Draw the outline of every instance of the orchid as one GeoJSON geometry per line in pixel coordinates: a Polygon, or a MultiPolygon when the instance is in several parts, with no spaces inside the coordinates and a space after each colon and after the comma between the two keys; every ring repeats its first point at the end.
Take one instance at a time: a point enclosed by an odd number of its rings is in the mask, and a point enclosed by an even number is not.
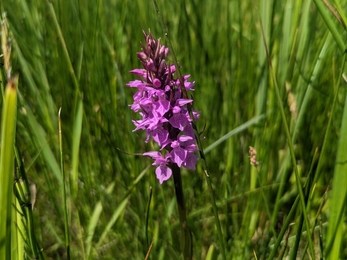
{"type": "MultiPolygon", "coordinates": [[[[134,102],[130,106],[132,110],[140,115],[141,119],[137,120],[132,120],[136,128],[132,131],[145,130],[147,135],[145,142],[149,142],[150,139],[154,140],[159,146],[159,151],[152,151],[143,153],[144,156],[148,156],[155,160],[153,165],[157,166],[156,171],[156,176],[161,184],[172,176],[170,165],[175,164],[179,167],[195,170],[196,164],[198,157],[196,154],[198,150],[196,143],[196,139],[192,125],[193,120],[190,116],[187,106],[192,104],[194,100],[186,98],[181,88],[181,84],[179,78],[175,78],[176,65],[168,65],[167,60],[169,49],[160,43],[160,39],[154,39],[151,33],[143,32],[146,44],[142,44],[142,52],[138,52],[137,55],[143,66],[143,69],[136,69],[129,71],[140,78],[127,83],[127,86],[138,89],[133,96],[134,102]]],[[[194,91],[194,82],[187,81],[191,75],[186,75],[181,78],[186,91],[194,91]]],[[[195,120],[199,118],[199,114],[196,110],[191,112],[195,120]]]]}

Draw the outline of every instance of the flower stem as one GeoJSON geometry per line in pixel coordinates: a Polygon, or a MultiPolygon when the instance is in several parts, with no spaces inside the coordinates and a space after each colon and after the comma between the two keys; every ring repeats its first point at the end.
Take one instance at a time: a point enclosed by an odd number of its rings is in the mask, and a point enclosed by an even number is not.
{"type": "Polygon", "coordinates": [[[192,259],[193,252],[192,247],[192,236],[187,221],[185,204],[183,191],[182,184],[180,169],[177,165],[177,164],[172,163],[170,166],[171,170],[172,169],[175,186],[175,190],[177,203],[180,222],[181,230],[181,246],[183,254],[185,260],[190,259],[192,259]]]}

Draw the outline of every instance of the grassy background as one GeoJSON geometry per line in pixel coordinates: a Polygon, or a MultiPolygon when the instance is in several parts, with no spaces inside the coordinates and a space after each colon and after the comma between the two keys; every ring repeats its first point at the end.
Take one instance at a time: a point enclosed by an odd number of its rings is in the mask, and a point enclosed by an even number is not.
{"type": "MultiPolygon", "coordinates": [[[[335,231],[327,231],[330,217],[343,211],[342,218],[346,222],[346,210],[334,211],[334,201],[344,201],[346,196],[344,170],[336,167],[338,148],[343,158],[343,146],[339,145],[344,135],[343,114],[345,109],[346,85],[340,74],[344,71],[343,55],[315,4],[310,0],[298,1],[215,1],[211,0],[169,1],[157,0],[183,73],[190,74],[196,85],[194,95],[194,109],[201,111],[200,130],[206,125],[204,145],[219,211],[228,259],[267,259],[272,252],[279,258],[287,256],[309,259],[308,241],[303,216],[307,215],[310,222],[313,243],[317,259],[328,252],[329,242],[335,231]],[[300,181],[296,180],[284,123],[279,109],[284,106],[285,121],[289,128],[300,181]],[[297,181],[305,185],[306,208],[304,215],[299,205],[295,206],[298,189],[297,181]],[[249,164],[249,146],[256,147],[259,166],[254,167],[249,164]],[[269,68],[261,31],[262,25],[273,68],[269,68]],[[280,247],[273,246],[281,230],[288,230],[280,247]],[[294,212],[289,220],[294,224],[289,228],[282,229],[291,208],[294,212]],[[276,87],[271,72],[276,76],[280,97],[276,97],[276,87]],[[334,194],[333,182],[343,186],[334,194]],[[238,128],[248,121],[260,117],[243,128],[238,128]],[[322,196],[330,186],[327,196],[322,196]]],[[[152,1],[73,1],[3,0],[0,11],[6,11],[12,34],[13,53],[12,60],[13,73],[19,73],[19,94],[17,124],[17,142],[23,158],[29,180],[37,189],[34,213],[35,232],[47,259],[66,259],[60,155],[62,151],[68,189],[67,204],[72,259],[143,259],[153,238],[154,242],[150,259],[175,259],[179,253],[179,225],[172,180],[159,186],[149,159],[123,153],[142,153],[151,149],[151,144],[144,144],[145,134],[140,132],[133,133],[132,114],[128,105],[132,103],[133,90],[124,85],[135,78],[128,71],[141,66],[136,55],[143,41],[142,30],[149,30],[166,42],[152,1]],[[58,113],[60,106],[63,144],[59,148],[58,113]],[[152,195],[149,216],[146,212],[151,190],[152,195]],[[145,230],[148,216],[148,236],[145,230]]],[[[220,242],[216,233],[210,198],[201,164],[196,172],[183,171],[183,183],[188,211],[188,221],[193,233],[195,259],[221,259],[220,242]]],[[[343,249],[336,249],[342,259],[347,258],[347,237],[343,235],[336,243],[343,249]]],[[[346,40],[346,32],[332,14],[328,13],[341,38],[346,40]]],[[[346,8],[346,1],[340,1],[341,9],[346,8]]],[[[338,230],[345,231],[347,225],[341,224],[338,230]]]]}

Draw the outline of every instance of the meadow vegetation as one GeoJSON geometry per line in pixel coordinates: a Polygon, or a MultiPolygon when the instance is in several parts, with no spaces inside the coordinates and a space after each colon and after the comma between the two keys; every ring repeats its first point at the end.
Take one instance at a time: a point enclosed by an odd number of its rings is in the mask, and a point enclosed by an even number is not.
{"type": "MultiPolygon", "coordinates": [[[[347,1],[328,0],[260,1],[241,0],[219,1],[209,0],[171,1],[157,0],[161,15],[182,73],[191,75],[190,80],[195,81],[194,108],[202,113],[197,125],[200,132],[221,226],[223,242],[218,234],[211,196],[202,160],[198,162],[196,171],[182,170],[182,178],[188,222],[193,236],[193,259],[347,259],[346,213],[347,175],[347,99],[345,68],[347,1]]],[[[7,144],[5,130],[14,122],[2,121],[0,183],[15,183],[13,197],[1,187],[0,207],[16,206],[18,210],[0,211],[1,222],[12,214],[11,253],[4,249],[8,236],[0,235],[0,256],[11,254],[14,259],[60,259],[144,259],[149,251],[148,259],[180,259],[180,228],[173,180],[158,184],[150,158],[137,155],[155,149],[152,142],[145,144],[145,132],[133,132],[136,115],[129,109],[135,91],[125,85],[136,77],[128,72],[141,66],[136,54],[144,41],[142,31],[150,31],[168,47],[160,19],[151,0],[64,1],[60,0],[43,1],[3,0],[0,4],[1,12],[6,14],[9,43],[11,47],[11,78],[6,70],[5,55],[1,56],[1,109],[7,112],[5,86],[17,86],[16,116],[10,117],[16,119],[15,152],[12,156],[13,144],[7,144]],[[19,180],[24,180],[24,188],[18,189],[19,180]],[[14,155],[17,163],[10,166],[14,155]],[[25,196],[30,190],[31,198],[25,196]]],[[[174,62],[173,53],[170,49],[169,62],[174,62]]],[[[6,228],[0,225],[0,233],[6,228]]]]}

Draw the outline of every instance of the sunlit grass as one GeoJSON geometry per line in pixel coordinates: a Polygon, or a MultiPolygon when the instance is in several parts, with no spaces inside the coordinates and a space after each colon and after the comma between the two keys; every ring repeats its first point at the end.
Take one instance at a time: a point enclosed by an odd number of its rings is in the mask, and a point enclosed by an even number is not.
{"type": "MultiPolygon", "coordinates": [[[[321,1],[212,1],[157,1],[183,74],[191,74],[191,80],[196,82],[193,109],[201,111],[201,119],[197,122],[202,134],[211,181],[215,196],[228,259],[277,259],[288,256],[292,259],[347,258],[346,215],[345,203],[346,191],[345,147],[346,83],[343,78],[346,31],[344,25],[346,1],[332,4],[335,14],[321,1]],[[249,161],[249,146],[255,147],[259,164],[253,167],[249,161]],[[263,36],[266,41],[269,55],[267,59],[263,36]],[[311,244],[306,236],[312,233],[311,244]],[[298,198],[300,185],[303,195],[298,198]]],[[[71,259],[144,259],[153,240],[149,259],[176,259],[180,254],[180,232],[173,180],[159,185],[149,158],[133,155],[151,150],[153,145],[144,143],[145,133],[132,132],[134,115],[129,108],[134,92],[124,85],[134,77],[128,71],[140,66],[136,55],[143,41],[142,31],[150,29],[154,36],[166,41],[152,1],[42,1],[6,0],[1,3],[1,12],[6,11],[12,40],[12,72],[19,74],[16,140],[30,185],[35,184],[37,191],[33,214],[35,235],[46,259],[67,259],[67,254],[64,224],[69,224],[71,259]],[[62,168],[60,164],[61,154],[66,178],[67,221],[64,221],[62,168]],[[59,142],[58,109],[61,107],[62,147],[59,142]]],[[[183,170],[182,179],[186,202],[188,223],[193,233],[194,259],[222,259],[221,246],[211,205],[210,193],[203,170],[203,164],[199,162],[197,172],[183,170]]],[[[5,71],[2,67],[1,86],[4,90],[7,82],[5,71]]],[[[2,110],[5,102],[1,99],[2,110]]]]}

